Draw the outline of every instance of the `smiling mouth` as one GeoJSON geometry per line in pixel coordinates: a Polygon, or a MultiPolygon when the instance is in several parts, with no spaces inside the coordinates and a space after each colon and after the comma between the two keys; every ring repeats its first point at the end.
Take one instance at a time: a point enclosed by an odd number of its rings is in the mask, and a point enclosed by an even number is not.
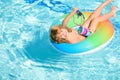
{"type": "Polygon", "coordinates": [[[65,31],[61,33],[60,36],[62,38],[66,38],[68,34],[68,33],[69,32],[65,31]]]}

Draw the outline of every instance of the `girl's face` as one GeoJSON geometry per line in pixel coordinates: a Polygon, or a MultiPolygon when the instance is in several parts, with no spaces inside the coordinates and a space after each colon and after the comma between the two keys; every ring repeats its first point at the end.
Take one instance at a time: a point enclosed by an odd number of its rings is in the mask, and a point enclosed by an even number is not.
{"type": "Polygon", "coordinates": [[[61,29],[60,32],[60,37],[63,38],[67,38],[68,36],[68,31],[65,29],[61,29]]]}
{"type": "Polygon", "coordinates": [[[61,29],[60,32],[60,37],[63,38],[71,38],[69,37],[73,38],[77,38],[76,37],[78,34],[78,32],[74,30],[73,30],[70,32],[69,33],[67,29],[61,29]]]}

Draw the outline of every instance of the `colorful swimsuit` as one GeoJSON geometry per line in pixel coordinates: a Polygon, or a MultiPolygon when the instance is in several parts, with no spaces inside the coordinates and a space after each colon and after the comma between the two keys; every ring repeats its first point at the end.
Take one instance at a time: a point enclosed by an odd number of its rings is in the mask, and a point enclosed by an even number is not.
{"type": "Polygon", "coordinates": [[[91,34],[91,32],[86,28],[81,26],[78,26],[74,27],[75,31],[76,29],[78,33],[86,37],[90,36],[91,34]]]}

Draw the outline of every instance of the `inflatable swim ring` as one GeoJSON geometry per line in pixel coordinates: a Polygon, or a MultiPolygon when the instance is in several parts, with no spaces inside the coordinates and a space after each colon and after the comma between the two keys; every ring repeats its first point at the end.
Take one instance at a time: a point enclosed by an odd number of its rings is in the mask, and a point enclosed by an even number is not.
{"type": "MultiPolygon", "coordinates": [[[[88,37],[84,40],[80,42],[73,44],[66,43],[62,43],[58,44],[51,40],[50,40],[53,46],[60,51],[64,52],[65,53],[72,54],[81,53],[79,54],[83,53],[87,53],[92,52],[99,49],[104,46],[108,44],[112,38],[112,37],[114,33],[114,28],[110,21],[109,20],[105,20],[107,21],[101,22],[99,23],[97,27],[97,29],[95,33],[88,37]]],[[[75,26],[76,26],[75,23],[82,24],[83,22],[82,18],[81,17],[79,18],[76,17],[76,13],[70,20],[68,23],[69,28],[71,28],[75,26]]],[[[64,15],[57,20],[52,24],[52,26],[61,24],[62,20],[68,15],[66,14],[64,15]]],[[[85,17],[86,20],[89,16],[90,16],[91,12],[83,12],[83,13],[85,17]]]]}

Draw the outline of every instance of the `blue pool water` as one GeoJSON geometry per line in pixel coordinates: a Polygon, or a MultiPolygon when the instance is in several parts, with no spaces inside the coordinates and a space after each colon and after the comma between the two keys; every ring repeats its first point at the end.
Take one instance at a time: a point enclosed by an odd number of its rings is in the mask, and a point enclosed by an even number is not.
{"type": "Polygon", "coordinates": [[[119,21],[120,15],[120,0],[114,0],[114,2],[108,5],[103,11],[103,13],[109,12],[111,4],[112,5],[116,5],[117,9],[117,12],[116,17],[110,19],[110,20],[114,26],[115,30],[115,33],[111,42],[103,49],[94,53],[85,55],[66,55],[59,52],[50,45],[49,38],[49,29],[54,20],[66,13],[70,12],[72,7],[77,7],[82,11],[93,11],[97,6],[101,4],[104,0],[51,0],[0,0],[0,80],[120,80],[120,45],[119,47],[120,41],[120,19],[119,21]]]}

